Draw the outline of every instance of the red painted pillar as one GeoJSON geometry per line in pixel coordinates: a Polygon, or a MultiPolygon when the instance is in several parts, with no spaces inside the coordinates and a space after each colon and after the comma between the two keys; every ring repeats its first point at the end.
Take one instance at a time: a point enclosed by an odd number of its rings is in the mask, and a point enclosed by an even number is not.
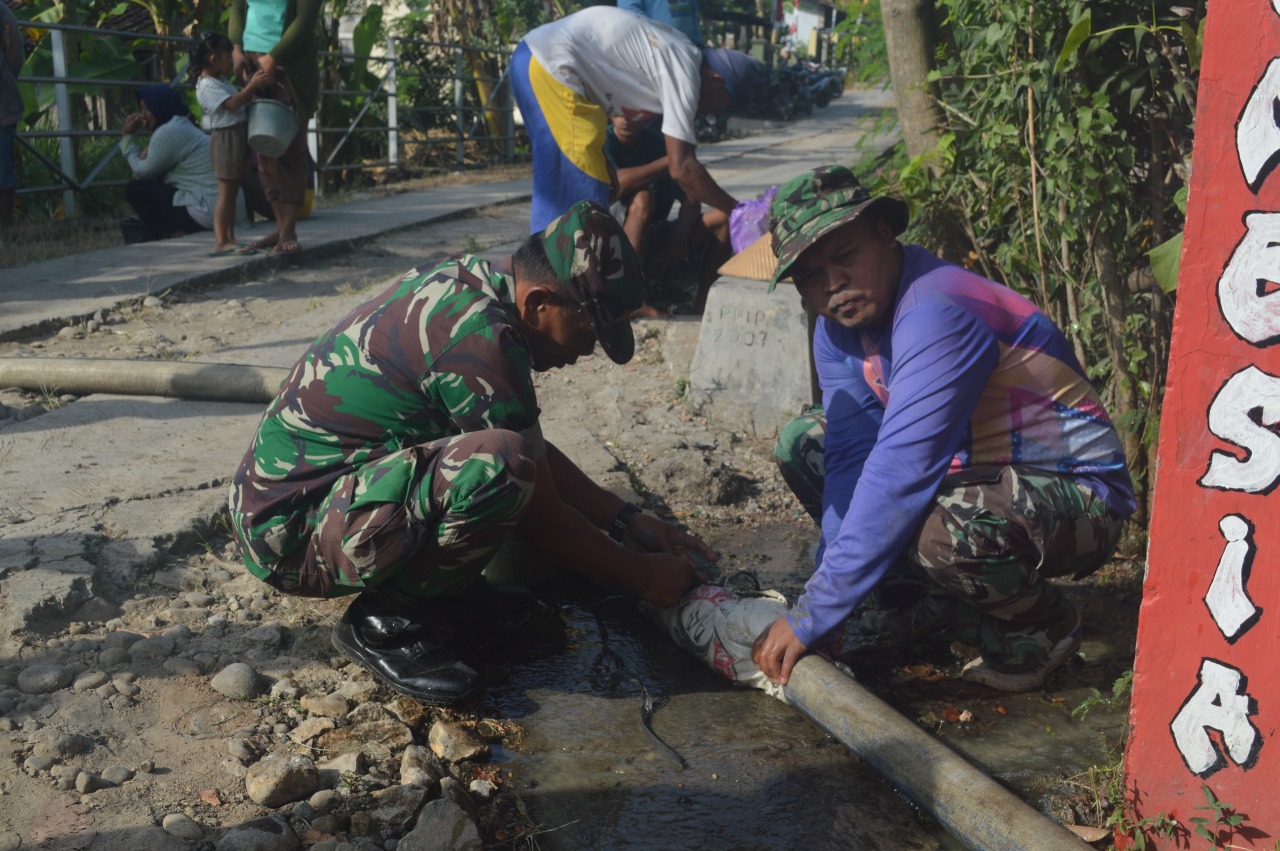
{"type": "Polygon", "coordinates": [[[1126,758],[1128,800],[1138,821],[1171,816],[1179,823],[1177,839],[1146,832],[1149,847],[1162,849],[1223,847],[1274,849],[1280,840],[1280,676],[1280,492],[1280,371],[1280,160],[1280,0],[1230,0],[1208,4],[1188,212],[1171,351],[1168,387],[1163,406],[1148,568],[1139,623],[1130,737],[1126,758]],[[1245,821],[1233,829],[1209,807],[1203,787],[1245,821]],[[1218,844],[1213,846],[1197,833],[1195,819],[1205,819],[1218,844]]]}

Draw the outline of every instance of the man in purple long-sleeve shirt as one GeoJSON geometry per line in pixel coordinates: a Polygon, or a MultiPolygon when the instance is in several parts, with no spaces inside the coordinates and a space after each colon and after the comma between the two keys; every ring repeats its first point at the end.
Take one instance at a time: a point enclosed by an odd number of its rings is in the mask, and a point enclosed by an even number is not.
{"type": "Polygon", "coordinates": [[[812,348],[823,393],[823,411],[798,418],[781,432],[778,455],[785,478],[823,530],[817,566],[796,606],[757,639],[753,658],[769,679],[784,683],[803,652],[835,634],[852,611],[889,575],[910,575],[929,592],[911,610],[934,626],[945,626],[982,653],[962,670],[963,678],[1009,692],[1035,688],[1081,646],[1081,613],[1047,578],[1085,576],[1106,562],[1135,503],[1121,442],[1063,333],[1025,297],[896,239],[907,225],[907,206],[894,198],[872,198],[848,169],[831,165],[802,175],[781,188],[771,208],[772,245],[779,260],[772,284],[790,275],[801,297],[820,314],[812,348]]]}

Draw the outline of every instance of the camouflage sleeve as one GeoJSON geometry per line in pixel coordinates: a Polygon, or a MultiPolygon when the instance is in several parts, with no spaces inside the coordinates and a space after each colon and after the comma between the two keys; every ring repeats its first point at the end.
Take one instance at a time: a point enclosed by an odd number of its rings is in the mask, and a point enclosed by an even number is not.
{"type": "Polygon", "coordinates": [[[491,323],[463,336],[438,357],[423,383],[423,391],[435,401],[440,411],[446,411],[457,431],[470,432],[487,429],[506,429],[520,433],[532,442],[537,460],[545,456],[545,445],[538,418],[540,412],[533,383],[531,354],[524,342],[509,324],[491,323]]]}

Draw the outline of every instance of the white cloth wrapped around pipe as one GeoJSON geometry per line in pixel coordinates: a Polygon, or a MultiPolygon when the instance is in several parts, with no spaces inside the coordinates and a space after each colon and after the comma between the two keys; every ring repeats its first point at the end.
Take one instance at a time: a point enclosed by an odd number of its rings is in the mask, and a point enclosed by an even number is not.
{"type": "Polygon", "coordinates": [[[730,681],[762,690],[773,697],[786,702],[782,687],[769,681],[752,661],[752,649],[755,639],[774,621],[786,613],[788,605],[784,596],[775,591],[750,592],[748,597],[720,585],[703,584],[689,591],[674,605],[662,609],[642,602],[641,610],[681,647],[730,681]]]}

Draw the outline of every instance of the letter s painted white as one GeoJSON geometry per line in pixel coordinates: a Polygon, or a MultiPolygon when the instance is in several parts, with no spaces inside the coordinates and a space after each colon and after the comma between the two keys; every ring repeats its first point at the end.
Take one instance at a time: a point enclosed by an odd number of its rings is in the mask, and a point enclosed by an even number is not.
{"type": "Polygon", "coordinates": [[[1268,493],[1280,478],[1280,436],[1269,429],[1280,422],[1280,379],[1249,366],[1229,378],[1212,401],[1208,415],[1208,427],[1214,435],[1247,451],[1243,459],[1225,451],[1213,450],[1207,470],[1199,481],[1202,486],[1215,489],[1253,493],[1268,493]]]}

